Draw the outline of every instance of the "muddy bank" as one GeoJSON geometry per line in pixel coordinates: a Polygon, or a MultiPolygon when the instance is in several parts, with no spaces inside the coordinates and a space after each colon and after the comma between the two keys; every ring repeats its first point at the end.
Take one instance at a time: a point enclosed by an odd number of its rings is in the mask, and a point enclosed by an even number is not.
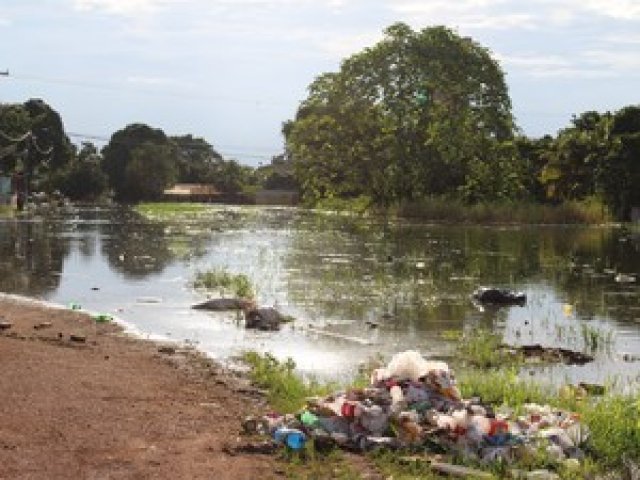
{"type": "Polygon", "coordinates": [[[263,455],[239,454],[231,456],[224,452],[237,443],[240,420],[246,415],[267,408],[263,398],[246,380],[225,370],[214,362],[191,351],[137,339],[123,333],[120,327],[111,323],[98,323],[88,315],[75,311],[51,308],[5,296],[0,299],[0,410],[0,478],[38,478],[57,479],[80,478],[276,478],[278,469],[272,458],[263,455]]]}

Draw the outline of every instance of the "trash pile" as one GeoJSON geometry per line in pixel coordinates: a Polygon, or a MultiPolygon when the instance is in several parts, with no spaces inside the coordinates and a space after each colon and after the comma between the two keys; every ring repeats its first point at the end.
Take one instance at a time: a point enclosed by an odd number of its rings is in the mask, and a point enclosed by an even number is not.
{"type": "Polygon", "coordinates": [[[302,449],[309,438],[313,438],[316,448],[329,445],[360,451],[382,448],[392,449],[416,447],[458,453],[468,458],[487,463],[498,461],[508,462],[533,456],[544,450],[551,459],[579,461],[584,457],[581,447],[588,437],[588,431],[576,414],[556,409],[546,405],[525,404],[520,412],[498,411],[476,399],[462,399],[456,385],[454,374],[444,362],[426,360],[417,351],[407,351],[395,355],[387,366],[372,372],[370,386],[365,388],[353,388],[324,397],[308,399],[306,408],[295,415],[268,414],[260,418],[250,417],[243,425],[247,432],[268,434],[278,443],[294,450],[302,449]]]}

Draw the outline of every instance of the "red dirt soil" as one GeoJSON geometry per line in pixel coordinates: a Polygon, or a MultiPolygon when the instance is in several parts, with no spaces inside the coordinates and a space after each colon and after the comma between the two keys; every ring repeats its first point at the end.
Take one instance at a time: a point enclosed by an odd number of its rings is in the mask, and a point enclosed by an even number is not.
{"type": "Polygon", "coordinates": [[[127,336],[116,324],[97,323],[88,315],[70,310],[54,309],[8,297],[0,297],[0,479],[266,479],[279,477],[277,463],[269,455],[224,453],[240,442],[239,433],[242,417],[265,410],[264,398],[240,376],[228,372],[211,360],[194,353],[127,336]]]}

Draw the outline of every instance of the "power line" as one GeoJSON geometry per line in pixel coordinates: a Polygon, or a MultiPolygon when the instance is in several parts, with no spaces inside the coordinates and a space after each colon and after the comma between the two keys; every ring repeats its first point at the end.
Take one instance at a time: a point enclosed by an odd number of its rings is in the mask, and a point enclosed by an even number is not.
{"type": "Polygon", "coordinates": [[[115,82],[111,83],[95,82],[65,78],[58,78],[34,75],[12,74],[11,79],[50,84],[54,84],[109,91],[114,91],[122,93],[127,90],[132,90],[138,93],[155,96],[159,95],[172,97],[180,99],[199,100],[205,99],[226,102],[252,104],[258,107],[265,106],[286,106],[290,104],[270,99],[243,98],[224,95],[212,95],[207,93],[195,94],[147,88],[140,86],[136,89],[136,84],[131,82],[115,82]]]}
{"type": "MultiPolygon", "coordinates": [[[[214,146],[203,140],[207,145],[211,146],[211,149],[224,151],[227,156],[240,156],[248,158],[263,159],[270,159],[280,153],[270,152],[266,151],[268,147],[266,147],[259,152],[258,149],[252,150],[237,150],[242,146],[222,145],[214,146]]],[[[97,142],[108,143],[112,142],[112,138],[103,135],[83,133],[73,132],[67,132],[67,136],[72,138],[89,140],[97,142]]],[[[179,146],[188,147],[201,147],[204,145],[200,142],[192,141],[194,142],[180,142],[179,146]]],[[[114,142],[121,145],[135,145],[141,142],[130,140],[120,140],[114,142]]]]}

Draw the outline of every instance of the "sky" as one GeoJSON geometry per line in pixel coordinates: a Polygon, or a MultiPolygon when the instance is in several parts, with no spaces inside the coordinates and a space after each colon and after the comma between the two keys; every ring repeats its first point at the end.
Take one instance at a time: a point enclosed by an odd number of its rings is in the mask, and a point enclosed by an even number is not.
{"type": "Polygon", "coordinates": [[[163,130],[169,135],[191,134],[205,139],[226,158],[252,165],[266,164],[283,149],[282,123],[293,117],[311,82],[322,73],[339,70],[341,60],[381,40],[385,27],[402,20],[415,30],[442,24],[488,48],[504,70],[518,128],[529,137],[553,134],[570,124],[572,116],[590,110],[615,111],[627,105],[640,104],[640,0],[81,0],[0,0],[0,72],[9,70],[9,76],[0,75],[0,103],[23,102],[31,98],[42,98],[61,114],[67,132],[74,143],[88,140],[101,145],[116,131],[138,121],[163,130]]]}

